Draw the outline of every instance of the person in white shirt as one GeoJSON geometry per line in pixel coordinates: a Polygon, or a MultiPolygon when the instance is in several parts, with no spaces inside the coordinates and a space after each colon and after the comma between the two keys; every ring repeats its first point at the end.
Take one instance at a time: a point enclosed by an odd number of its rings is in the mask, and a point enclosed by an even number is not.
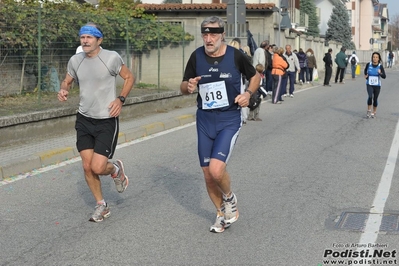
{"type": "Polygon", "coordinates": [[[84,52],[82,47],[81,44],[78,48],[77,46],[76,53],[77,54],[81,52],[84,52]]]}
{"type": "Polygon", "coordinates": [[[352,79],[355,79],[355,76],[356,68],[359,62],[359,58],[357,56],[355,51],[354,50],[352,54],[349,58],[349,60],[348,60],[351,65],[351,69],[352,79]]]}
{"type": "Polygon", "coordinates": [[[252,64],[256,69],[256,65],[261,64],[264,68],[265,70],[266,64],[266,47],[270,46],[269,45],[269,42],[266,40],[260,44],[260,47],[255,50],[252,61],[252,64]]]}

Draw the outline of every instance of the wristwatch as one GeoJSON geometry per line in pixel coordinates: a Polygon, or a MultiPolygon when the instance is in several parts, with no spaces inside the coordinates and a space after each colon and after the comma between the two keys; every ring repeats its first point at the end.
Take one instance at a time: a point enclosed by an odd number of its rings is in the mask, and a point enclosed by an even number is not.
{"type": "Polygon", "coordinates": [[[250,94],[251,97],[253,93],[253,92],[249,90],[244,90],[250,94]]]}
{"type": "Polygon", "coordinates": [[[125,103],[125,97],[121,96],[116,97],[123,103],[125,103]]]}

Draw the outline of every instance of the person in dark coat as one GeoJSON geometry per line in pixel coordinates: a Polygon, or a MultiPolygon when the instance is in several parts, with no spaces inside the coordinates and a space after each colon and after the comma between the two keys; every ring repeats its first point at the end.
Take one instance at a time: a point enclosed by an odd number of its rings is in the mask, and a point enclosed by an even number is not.
{"type": "Polygon", "coordinates": [[[332,64],[333,66],[332,58],[331,53],[332,55],[332,50],[331,47],[325,55],[323,59],[323,60],[325,64],[325,76],[323,86],[327,86],[331,87],[331,85],[329,84],[332,74],[332,64]]]}
{"type": "Polygon", "coordinates": [[[335,83],[337,83],[339,77],[340,84],[342,84],[344,83],[343,78],[344,80],[345,70],[348,62],[348,58],[345,53],[346,49],[347,48],[342,47],[339,53],[338,52],[335,58],[335,62],[337,65],[337,69],[335,79],[335,83]]]}
{"type": "Polygon", "coordinates": [[[313,80],[313,75],[314,69],[317,69],[317,64],[313,49],[309,48],[306,52],[307,57],[308,61],[308,69],[307,78],[307,82],[312,82],[313,80]]]}
{"type": "Polygon", "coordinates": [[[308,74],[308,61],[306,53],[304,52],[302,48],[299,48],[299,50],[297,54],[296,53],[299,62],[300,68],[299,76],[299,80],[300,84],[302,84],[306,82],[309,83],[306,79],[308,74]]]}

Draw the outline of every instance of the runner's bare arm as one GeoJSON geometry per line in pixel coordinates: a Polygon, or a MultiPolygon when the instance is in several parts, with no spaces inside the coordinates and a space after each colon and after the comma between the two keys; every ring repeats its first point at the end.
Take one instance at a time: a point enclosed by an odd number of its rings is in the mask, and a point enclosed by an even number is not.
{"type": "Polygon", "coordinates": [[[243,93],[238,95],[235,99],[235,102],[242,107],[244,107],[248,106],[251,95],[256,92],[259,86],[261,78],[258,72],[256,72],[254,76],[250,78],[249,83],[247,90],[243,93]]]}
{"type": "Polygon", "coordinates": [[[67,73],[64,80],[62,82],[60,88],[60,90],[57,96],[59,101],[66,101],[67,99],[68,93],[69,95],[69,90],[74,80],[71,76],[67,73]]]}

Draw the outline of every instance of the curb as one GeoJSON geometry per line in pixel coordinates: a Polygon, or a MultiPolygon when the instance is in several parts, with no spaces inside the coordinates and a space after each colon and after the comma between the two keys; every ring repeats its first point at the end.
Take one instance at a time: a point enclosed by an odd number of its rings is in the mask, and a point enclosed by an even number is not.
{"type": "MultiPolygon", "coordinates": [[[[40,168],[59,163],[79,156],[79,153],[75,147],[64,147],[45,151],[4,162],[0,167],[0,181],[3,181],[16,175],[29,172],[40,168]]],[[[156,122],[124,131],[119,133],[118,140],[118,145],[148,136],[154,134],[190,123],[195,122],[195,115],[183,115],[165,120],[164,122],[156,122]]]]}

